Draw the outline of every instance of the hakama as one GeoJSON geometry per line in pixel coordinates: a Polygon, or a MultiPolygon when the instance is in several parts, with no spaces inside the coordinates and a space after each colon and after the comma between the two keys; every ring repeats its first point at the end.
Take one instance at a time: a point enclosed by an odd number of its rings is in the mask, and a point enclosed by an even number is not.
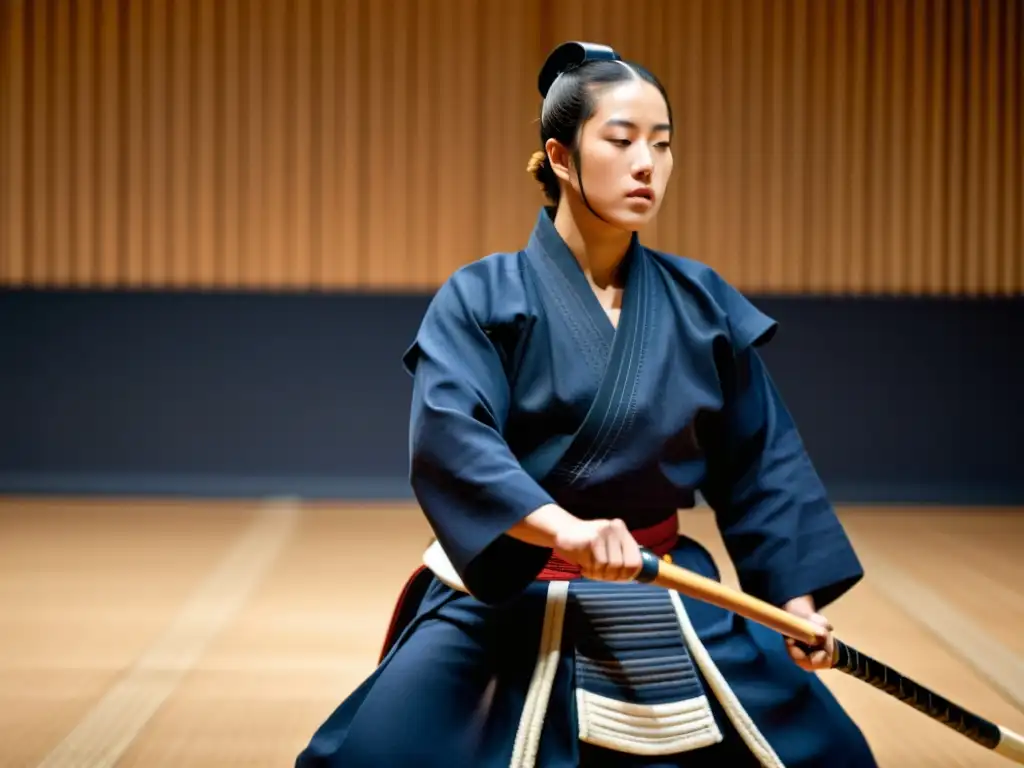
{"type": "MultiPolygon", "coordinates": [[[[647,585],[539,579],[552,552],[513,539],[504,532],[543,504],[556,503],[582,518],[621,518],[633,531],[664,524],[701,495],[711,507],[744,590],[777,605],[809,593],[821,610],[861,579],[863,571],[758,351],[777,325],[705,265],[643,247],[635,236],[624,264],[626,274],[620,322],[613,326],[544,209],[524,251],[491,255],[457,271],[436,294],[404,361],[414,380],[410,435],[412,488],[438,539],[423,569],[410,581],[377,670],[329,716],[297,759],[297,768],[381,766],[686,766],[727,765],[870,767],[876,765],[864,737],[820,680],[793,664],[779,635],[721,609],[647,585]]],[[[668,549],[673,562],[714,579],[721,577],[703,546],[682,535],[668,549]]]]}

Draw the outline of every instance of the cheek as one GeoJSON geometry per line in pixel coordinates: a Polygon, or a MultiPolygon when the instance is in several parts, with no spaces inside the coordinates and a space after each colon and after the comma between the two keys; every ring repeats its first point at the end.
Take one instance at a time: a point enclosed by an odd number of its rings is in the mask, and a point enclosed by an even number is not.
{"type": "Polygon", "coordinates": [[[660,183],[663,185],[667,184],[669,179],[673,172],[674,168],[674,160],[671,154],[668,153],[658,160],[656,167],[656,174],[659,178],[660,183]]]}
{"type": "Polygon", "coordinates": [[[593,151],[582,157],[584,185],[588,194],[603,194],[607,192],[624,173],[623,169],[626,165],[620,152],[593,151]]]}

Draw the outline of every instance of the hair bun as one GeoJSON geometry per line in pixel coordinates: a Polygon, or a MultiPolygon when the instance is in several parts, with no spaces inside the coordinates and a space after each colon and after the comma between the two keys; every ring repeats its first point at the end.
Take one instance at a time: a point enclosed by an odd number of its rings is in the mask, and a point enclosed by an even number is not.
{"type": "Polygon", "coordinates": [[[547,160],[546,152],[538,150],[531,155],[527,165],[527,172],[536,177],[546,164],[547,160]]]}
{"type": "Polygon", "coordinates": [[[600,60],[619,60],[620,56],[614,49],[607,45],[589,42],[571,41],[560,44],[547,57],[538,76],[537,86],[542,98],[546,98],[549,90],[556,79],[563,73],[569,70],[580,66],[589,61],[600,60]]]}

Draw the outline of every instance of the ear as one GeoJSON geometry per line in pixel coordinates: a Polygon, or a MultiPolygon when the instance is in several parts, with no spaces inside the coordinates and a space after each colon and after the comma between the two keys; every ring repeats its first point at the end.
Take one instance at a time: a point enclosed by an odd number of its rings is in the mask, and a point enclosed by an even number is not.
{"type": "Polygon", "coordinates": [[[563,181],[571,183],[571,154],[567,148],[561,143],[555,139],[548,139],[545,143],[545,149],[548,159],[548,163],[556,177],[563,181]]]}

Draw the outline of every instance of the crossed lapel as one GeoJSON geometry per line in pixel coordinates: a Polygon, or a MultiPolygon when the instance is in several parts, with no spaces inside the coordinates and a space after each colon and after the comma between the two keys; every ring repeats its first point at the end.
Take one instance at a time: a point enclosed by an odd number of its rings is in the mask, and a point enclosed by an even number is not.
{"type": "Polygon", "coordinates": [[[584,363],[597,384],[594,397],[583,420],[574,434],[560,436],[546,444],[523,462],[524,468],[536,479],[559,485],[572,485],[583,481],[593,473],[619,440],[627,434],[631,415],[635,409],[638,379],[645,349],[653,287],[653,271],[635,235],[624,263],[626,270],[622,309],[617,327],[611,322],[575,258],[543,211],[527,250],[527,262],[536,272],[539,295],[550,323],[560,323],[573,338],[584,363]]]}

